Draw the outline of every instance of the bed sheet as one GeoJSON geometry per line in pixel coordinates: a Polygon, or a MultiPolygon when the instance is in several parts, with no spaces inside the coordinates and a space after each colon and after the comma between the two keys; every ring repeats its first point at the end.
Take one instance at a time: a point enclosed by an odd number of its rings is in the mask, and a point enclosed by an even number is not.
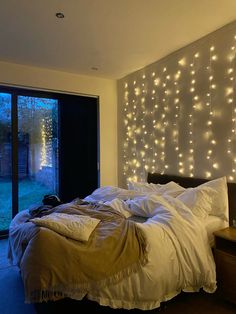
{"type": "Polygon", "coordinates": [[[218,230],[225,228],[229,226],[229,223],[221,218],[216,216],[211,215],[210,214],[204,222],[204,225],[206,229],[210,246],[213,247],[214,247],[214,237],[213,233],[218,230]]]}

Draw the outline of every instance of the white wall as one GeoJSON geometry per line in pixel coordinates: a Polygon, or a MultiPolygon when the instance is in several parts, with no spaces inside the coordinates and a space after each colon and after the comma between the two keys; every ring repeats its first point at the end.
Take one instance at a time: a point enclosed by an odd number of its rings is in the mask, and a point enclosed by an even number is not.
{"type": "Polygon", "coordinates": [[[48,89],[57,91],[61,91],[99,96],[100,104],[100,156],[101,178],[101,185],[117,185],[117,92],[116,81],[112,80],[80,75],[52,70],[41,68],[33,67],[10,63],[0,62],[0,84],[6,84],[36,88],[41,89],[48,89]]]}

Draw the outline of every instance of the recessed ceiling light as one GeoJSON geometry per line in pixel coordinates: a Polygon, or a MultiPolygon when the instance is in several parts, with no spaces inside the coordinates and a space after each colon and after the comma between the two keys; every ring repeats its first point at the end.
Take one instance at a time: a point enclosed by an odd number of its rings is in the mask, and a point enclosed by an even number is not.
{"type": "Polygon", "coordinates": [[[57,18],[64,18],[65,17],[63,13],[61,12],[59,12],[55,14],[57,18]]]}

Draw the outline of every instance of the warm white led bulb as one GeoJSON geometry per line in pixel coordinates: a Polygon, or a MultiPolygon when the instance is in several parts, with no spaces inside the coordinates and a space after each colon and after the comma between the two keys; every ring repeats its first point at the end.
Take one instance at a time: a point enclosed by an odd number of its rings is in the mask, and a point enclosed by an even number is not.
{"type": "Polygon", "coordinates": [[[206,178],[210,178],[211,177],[211,173],[210,172],[206,172],[206,178]]]}

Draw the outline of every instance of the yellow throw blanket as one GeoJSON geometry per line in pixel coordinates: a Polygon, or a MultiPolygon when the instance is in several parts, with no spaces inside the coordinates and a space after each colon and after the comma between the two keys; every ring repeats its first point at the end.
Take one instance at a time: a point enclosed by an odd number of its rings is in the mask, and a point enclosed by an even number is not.
{"type": "MultiPolygon", "coordinates": [[[[76,291],[87,293],[91,289],[113,284],[117,283],[125,277],[137,271],[141,265],[145,265],[147,262],[146,241],[142,231],[134,222],[127,220],[120,213],[110,210],[109,206],[99,205],[77,205],[73,202],[55,207],[54,212],[75,215],[87,215],[101,220],[86,243],[67,238],[47,228],[39,228],[38,232],[34,232],[32,237],[27,246],[23,255],[20,266],[25,289],[25,298],[27,303],[36,302],[41,302],[51,300],[57,300],[65,297],[69,297],[76,291]]],[[[22,225],[22,230],[18,232],[27,233],[27,227],[32,229],[32,223],[29,222],[22,225]]]]}

